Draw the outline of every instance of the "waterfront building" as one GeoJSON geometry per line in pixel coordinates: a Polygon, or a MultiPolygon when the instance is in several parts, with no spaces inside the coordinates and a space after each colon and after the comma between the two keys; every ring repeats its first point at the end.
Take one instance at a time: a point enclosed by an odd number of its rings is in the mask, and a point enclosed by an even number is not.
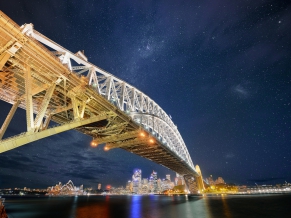
{"type": "Polygon", "coordinates": [[[98,187],[98,188],[96,189],[101,190],[101,182],[100,184],[99,182],[98,187]]]}
{"type": "Polygon", "coordinates": [[[86,194],[83,189],[83,185],[79,186],[81,187],[74,186],[73,182],[70,180],[64,185],[62,185],[61,181],[60,183],[50,188],[52,189],[48,192],[48,195],[82,195],[86,194]]]}
{"type": "Polygon", "coordinates": [[[215,182],[216,186],[218,184],[225,184],[225,182],[222,177],[218,177],[216,181],[215,182]]]}
{"type": "Polygon", "coordinates": [[[211,174],[210,177],[208,179],[209,185],[214,185],[215,183],[211,174]]]}

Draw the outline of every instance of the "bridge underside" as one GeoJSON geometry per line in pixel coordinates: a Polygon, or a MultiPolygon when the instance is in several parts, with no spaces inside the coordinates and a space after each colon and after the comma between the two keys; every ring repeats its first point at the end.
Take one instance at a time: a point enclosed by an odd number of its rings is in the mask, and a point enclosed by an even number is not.
{"type": "Polygon", "coordinates": [[[89,85],[90,76],[80,76],[69,69],[67,65],[61,62],[56,53],[50,51],[36,40],[29,37],[21,32],[21,28],[0,11],[0,99],[13,105],[3,124],[0,131],[0,140],[1,140],[17,108],[19,107],[26,110],[26,115],[27,131],[19,135],[0,141],[0,153],[10,150],[23,145],[67,130],[74,129],[92,137],[94,145],[101,144],[106,144],[105,149],[121,148],[125,150],[158,163],[182,175],[186,175],[188,181],[193,181],[193,177],[201,176],[185,160],[178,156],[176,152],[162,142],[157,134],[155,135],[133,120],[125,110],[125,112],[118,108],[114,102],[110,102],[106,96],[110,93],[110,88],[106,88],[107,92],[105,96],[99,95],[93,85],[89,85]],[[50,120],[60,125],[56,127],[50,127],[50,120]]]}

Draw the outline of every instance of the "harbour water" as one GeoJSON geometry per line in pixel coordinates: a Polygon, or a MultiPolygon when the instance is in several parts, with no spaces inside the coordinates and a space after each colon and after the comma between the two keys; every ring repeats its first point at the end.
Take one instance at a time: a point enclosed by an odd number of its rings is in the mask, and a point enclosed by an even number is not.
{"type": "Polygon", "coordinates": [[[291,217],[290,207],[291,195],[283,194],[285,195],[251,195],[237,196],[237,195],[197,197],[177,196],[160,196],[156,195],[142,196],[138,195],[130,196],[90,196],[68,197],[37,197],[15,196],[6,196],[6,203],[5,205],[9,218],[102,218],[172,218],[201,218],[238,217],[262,217],[267,218],[272,217],[291,217]]]}

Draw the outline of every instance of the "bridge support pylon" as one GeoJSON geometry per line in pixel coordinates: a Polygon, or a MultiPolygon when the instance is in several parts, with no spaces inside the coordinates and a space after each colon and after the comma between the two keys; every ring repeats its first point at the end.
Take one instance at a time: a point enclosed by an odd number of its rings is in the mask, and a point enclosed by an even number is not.
{"type": "Polygon", "coordinates": [[[199,166],[197,165],[196,164],[195,169],[198,174],[199,175],[184,175],[184,179],[189,192],[192,194],[202,194],[205,189],[202,174],[199,166]]]}

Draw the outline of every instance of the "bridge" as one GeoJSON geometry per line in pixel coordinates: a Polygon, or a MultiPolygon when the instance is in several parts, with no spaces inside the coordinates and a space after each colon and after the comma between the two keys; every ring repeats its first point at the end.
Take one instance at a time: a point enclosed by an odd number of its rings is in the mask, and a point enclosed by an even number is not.
{"type": "Polygon", "coordinates": [[[0,99],[13,105],[0,130],[0,153],[10,150],[34,141],[73,129],[92,137],[91,147],[100,144],[106,144],[104,149],[109,150],[115,148],[120,148],[160,164],[184,176],[188,188],[193,194],[204,189],[201,171],[198,164],[195,168],[186,146],[176,126],[172,120],[160,106],[148,96],[136,88],[89,62],[83,52],[72,53],[35,30],[32,24],[18,25],[0,10],[0,99]],[[18,107],[26,110],[27,131],[9,138],[2,139],[18,107]],[[51,121],[56,122],[58,126],[50,126],[51,121]]]}

